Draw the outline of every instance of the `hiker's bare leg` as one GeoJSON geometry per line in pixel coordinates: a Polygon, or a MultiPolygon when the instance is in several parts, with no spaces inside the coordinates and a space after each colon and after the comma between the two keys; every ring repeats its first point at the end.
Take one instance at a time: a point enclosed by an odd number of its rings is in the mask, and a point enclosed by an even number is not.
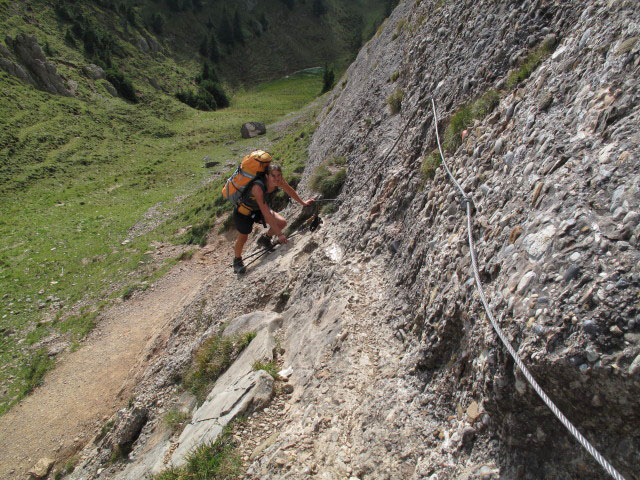
{"type": "MultiPolygon", "coordinates": [[[[283,231],[287,224],[287,223],[286,219],[279,214],[275,212],[271,211],[275,219],[277,225],[281,232],[282,231],[283,231]]],[[[269,236],[275,235],[275,232],[273,231],[273,227],[270,227],[266,235],[269,236]]]]}
{"type": "Polygon", "coordinates": [[[248,234],[243,234],[238,232],[234,250],[236,259],[237,258],[241,258],[243,249],[245,244],[246,243],[248,238],[248,234]]]}

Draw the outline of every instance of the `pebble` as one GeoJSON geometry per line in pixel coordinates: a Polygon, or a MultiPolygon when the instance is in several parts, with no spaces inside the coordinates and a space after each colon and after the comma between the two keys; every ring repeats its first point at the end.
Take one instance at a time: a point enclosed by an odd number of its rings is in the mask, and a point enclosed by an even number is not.
{"type": "Polygon", "coordinates": [[[565,283],[569,282],[575,278],[577,278],[576,277],[580,271],[580,267],[576,264],[571,264],[567,269],[562,278],[565,283]]]}
{"type": "Polygon", "coordinates": [[[632,375],[640,375],[640,354],[636,356],[636,357],[629,367],[629,374],[632,375]]]}
{"type": "Polygon", "coordinates": [[[526,292],[533,281],[537,276],[535,272],[529,271],[523,276],[517,286],[516,290],[518,294],[522,294],[526,292]]]}
{"type": "Polygon", "coordinates": [[[597,361],[600,357],[600,356],[592,347],[586,349],[587,360],[592,363],[597,361]]]}
{"type": "Polygon", "coordinates": [[[596,334],[599,332],[599,328],[597,324],[592,320],[586,320],[583,324],[583,328],[586,333],[591,334],[596,334]]]}

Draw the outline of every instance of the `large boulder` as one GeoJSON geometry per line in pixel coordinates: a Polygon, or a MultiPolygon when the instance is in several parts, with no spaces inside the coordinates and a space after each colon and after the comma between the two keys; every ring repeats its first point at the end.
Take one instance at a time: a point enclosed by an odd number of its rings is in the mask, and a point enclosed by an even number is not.
{"type": "Polygon", "coordinates": [[[45,457],[40,459],[36,464],[29,472],[31,479],[41,479],[46,477],[54,464],[54,460],[45,457]]]}
{"type": "Polygon", "coordinates": [[[106,72],[100,67],[94,64],[89,64],[83,67],[83,71],[90,79],[95,80],[102,79],[106,79],[106,72]]]}
{"type": "Polygon", "coordinates": [[[241,132],[242,138],[246,139],[255,137],[259,135],[262,135],[266,133],[266,128],[264,124],[259,122],[248,122],[241,126],[241,132]]]}

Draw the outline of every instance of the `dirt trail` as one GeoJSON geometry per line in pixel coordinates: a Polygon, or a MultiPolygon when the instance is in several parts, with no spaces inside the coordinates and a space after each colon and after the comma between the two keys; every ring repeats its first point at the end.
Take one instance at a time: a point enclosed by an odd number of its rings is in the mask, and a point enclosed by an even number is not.
{"type": "Polygon", "coordinates": [[[150,349],[154,339],[162,333],[164,326],[188,304],[212,275],[222,278],[220,270],[226,267],[231,254],[230,243],[221,240],[200,251],[191,261],[178,264],[151,289],[136,295],[130,300],[109,309],[78,351],[63,355],[54,371],[50,372],[41,386],[0,419],[0,480],[28,478],[28,472],[41,457],[48,457],[59,461],[75,452],[94,436],[106,419],[127,403],[137,374],[142,371],[152,353],[150,349]]]}

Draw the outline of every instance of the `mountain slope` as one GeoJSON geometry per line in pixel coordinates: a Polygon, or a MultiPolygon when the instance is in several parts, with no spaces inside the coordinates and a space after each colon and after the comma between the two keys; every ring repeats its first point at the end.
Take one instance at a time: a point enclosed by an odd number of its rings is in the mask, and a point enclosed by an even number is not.
{"type": "MultiPolygon", "coordinates": [[[[178,439],[160,426],[165,405],[179,401],[173,390],[204,338],[238,315],[259,310],[281,312],[280,349],[283,365],[294,367],[289,382],[294,392],[275,416],[270,436],[252,452],[247,477],[264,479],[283,478],[437,479],[454,478],[607,478],[606,473],[565,430],[524,379],[488,323],[474,285],[467,241],[467,219],[456,189],[432,152],[436,146],[431,98],[436,101],[447,160],[453,173],[473,202],[473,228],[481,280],[494,313],[513,345],[547,393],[625,478],[640,478],[637,399],[640,392],[640,350],[638,292],[640,287],[638,138],[640,53],[637,2],[623,0],[607,2],[452,2],[402,1],[382,30],[365,46],[328,99],[309,149],[311,164],[302,177],[302,189],[310,185],[317,166],[347,158],[347,178],[338,208],[317,233],[302,236],[268,257],[222,292],[205,286],[198,300],[172,321],[170,336],[159,344],[129,406],[113,416],[118,433],[126,430],[144,410],[146,420],[135,438],[130,460],[105,468],[117,439],[111,434],[85,449],[85,458],[71,478],[127,478],[135,468],[146,469],[149,455],[163,461],[154,444],[159,436],[169,449],[178,439]],[[212,324],[194,321],[204,315],[212,324]]],[[[285,215],[295,218],[293,206],[285,215]]]]}

